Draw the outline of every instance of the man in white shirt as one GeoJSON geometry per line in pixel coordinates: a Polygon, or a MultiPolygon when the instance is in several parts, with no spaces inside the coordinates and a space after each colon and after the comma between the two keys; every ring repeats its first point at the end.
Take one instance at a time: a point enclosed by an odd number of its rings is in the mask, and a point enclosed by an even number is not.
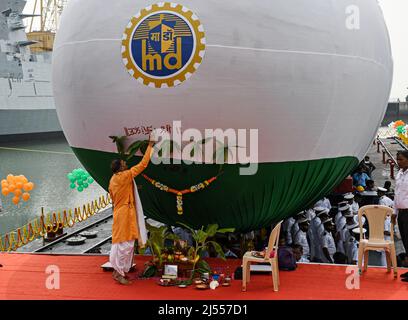
{"type": "Polygon", "coordinates": [[[379,200],[379,205],[387,206],[391,208],[395,207],[394,206],[394,201],[390,199],[390,198],[386,196],[387,189],[380,187],[378,187],[377,194],[378,192],[379,200]]]}
{"type": "MultiPolygon", "coordinates": [[[[399,151],[397,154],[397,164],[400,169],[396,176],[395,192],[394,201],[394,208],[396,209],[398,218],[398,226],[402,241],[406,252],[408,252],[408,169],[408,151],[399,151]]],[[[408,278],[408,272],[401,275],[402,278],[408,278]]],[[[391,220],[395,221],[395,216],[393,216],[391,220]]]]}

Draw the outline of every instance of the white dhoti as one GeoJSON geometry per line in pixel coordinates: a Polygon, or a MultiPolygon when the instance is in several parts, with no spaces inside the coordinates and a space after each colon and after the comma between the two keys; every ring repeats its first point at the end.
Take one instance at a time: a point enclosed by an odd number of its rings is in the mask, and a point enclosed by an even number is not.
{"type": "MultiPolygon", "coordinates": [[[[132,267],[134,254],[135,240],[123,242],[120,243],[112,244],[110,254],[109,260],[112,266],[120,275],[125,276],[124,272],[128,273],[131,267],[132,267]]],[[[147,230],[146,230],[144,214],[136,183],[133,180],[134,186],[134,194],[136,205],[136,213],[137,222],[139,229],[139,240],[138,238],[139,245],[144,246],[147,240],[147,230]]]]}
{"type": "Polygon", "coordinates": [[[135,240],[113,244],[111,248],[109,260],[112,266],[120,275],[125,276],[125,272],[127,274],[132,266],[134,253],[134,248],[135,240]]]}

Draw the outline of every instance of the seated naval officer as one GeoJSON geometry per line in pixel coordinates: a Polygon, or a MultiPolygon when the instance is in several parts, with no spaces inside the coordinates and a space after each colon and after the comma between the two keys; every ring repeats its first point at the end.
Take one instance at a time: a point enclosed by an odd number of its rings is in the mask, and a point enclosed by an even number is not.
{"type": "Polygon", "coordinates": [[[321,221],[323,225],[325,230],[323,234],[322,235],[321,242],[322,250],[323,254],[322,259],[324,263],[334,263],[333,256],[336,251],[336,248],[334,239],[332,235],[332,231],[334,230],[334,225],[331,218],[328,217],[321,221]]]}
{"type": "Polygon", "coordinates": [[[379,205],[387,206],[391,208],[395,207],[394,206],[394,201],[390,199],[390,198],[386,196],[387,189],[380,187],[378,187],[377,193],[379,197],[379,205]]]}
{"type": "Polygon", "coordinates": [[[343,197],[345,201],[347,201],[351,208],[351,210],[353,213],[354,214],[358,214],[359,207],[358,203],[354,200],[355,197],[353,193],[348,193],[343,196],[343,197]]]}
{"type": "Polygon", "coordinates": [[[291,232],[292,236],[293,243],[294,241],[295,236],[299,229],[299,220],[305,218],[306,218],[306,212],[304,211],[300,211],[295,217],[296,221],[292,226],[291,232]]]}
{"type": "Polygon", "coordinates": [[[340,227],[342,228],[337,230],[335,239],[336,241],[336,246],[337,252],[341,252],[341,253],[345,254],[345,243],[347,236],[347,225],[354,224],[354,216],[352,212],[348,210],[347,212],[346,210],[343,216],[345,219],[345,224],[340,227]]]}
{"type": "Polygon", "coordinates": [[[299,228],[299,229],[295,235],[294,240],[294,244],[296,244],[301,245],[303,249],[302,262],[310,262],[310,241],[308,238],[309,222],[307,218],[306,217],[302,217],[298,220],[299,228]]]}
{"type": "Polygon", "coordinates": [[[324,231],[324,227],[321,221],[326,218],[328,217],[328,209],[323,207],[315,207],[314,210],[316,214],[314,218],[310,221],[310,228],[313,235],[314,236],[310,237],[314,241],[310,244],[313,246],[312,253],[313,251],[313,257],[312,257],[314,262],[318,262],[322,260],[322,256],[323,254],[321,244],[321,238],[324,231]]]}
{"type": "Polygon", "coordinates": [[[359,238],[359,227],[358,223],[353,222],[355,223],[348,224],[347,227],[348,232],[346,242],[345,244],[346,254],[348,258],[348,263],[351,264],[356,265],[358,261],[358,242],[357,238],[359,238]]]}
{"type": "Polygon", "coordinates": [[[342,201],[338,203],[338,209],[336,215],[335,215],[333,220],[336,225],[338,221],[343,215],[342,214],[342,210],[339,209],[342,208],[348,205],[348,202],[346,201],[342,201]]]}
{"type": "Polygon", "coordinates": [[[332,207],[329,199],[325,197],[322,198],[322,199],[315,203],[314,207],[322,207],[326,208],[330,210],[331,208],[332,207]]]}

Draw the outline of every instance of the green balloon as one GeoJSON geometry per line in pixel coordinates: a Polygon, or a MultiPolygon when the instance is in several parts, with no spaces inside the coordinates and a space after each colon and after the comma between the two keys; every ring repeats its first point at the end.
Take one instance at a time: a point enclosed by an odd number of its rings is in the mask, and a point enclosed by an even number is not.
{"type": "Polygon", "coordinates": [[[75,176],[74,178],[73,176],[69,178],[70,182],[73,183],[76,181],[75,176]]]}
{"type": "Polygon", "coordinates": [[[82,186],[84,182],[83,181],[82,179],[78,179],[77,184],[80,186],[82,186]]]}
{"type": "Polygon", "coordinates": [[[73,189],[77,188],[76,187],[76,186],[73,182],[71,185],[70,183],[70,188],[73,189]]]}
{"type": "Polygon", "coordinates": [[[88,186],[88,183],[84,183],[83,186],[84,188],[88,188],[89,184],[88,186]]]}
{"type": "Polygon", "coordinates": [[[89,178],[88,181],[89,184],[91,184],[95,181],[94,180],[93,178],[89,178]]]}
{"type": "Polygon", "coordinates": [[[79,186],[78,189],[79,192],[82,192],[84,190],[83,187],[79,186]]]}

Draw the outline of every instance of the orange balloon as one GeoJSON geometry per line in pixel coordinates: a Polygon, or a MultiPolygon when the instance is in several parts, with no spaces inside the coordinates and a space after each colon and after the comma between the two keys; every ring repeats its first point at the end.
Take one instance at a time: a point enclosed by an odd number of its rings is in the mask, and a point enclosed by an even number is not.
{"type": "Polygon", "coordinates": [[[14,195],[18,197],[22,195],[22,190],[18,188],[16,188],[13,193],[14,193],[14,195]]]}
{"type": "Polygon", "coordinates": [[[24,193],[23,192],[22,197],[24,201],[28,201],[30,198],[30,194],[28,193],[24,193]]]}
{"type": "Polygon", "coordinates": [[[25,183],[23,186],[23,190],[26,191],[30,191],[31,189],[30,188],[30,184],[29,183],[25,183]]]}
{"type": "Polygon", "coordinates": [[[28,184],[30,189],[29,190],[29,191],[33,190],[35,186],[33,182],[29,182],[26,184],[28,184]]]}
{"type": "Polygon", "coordinates": [[[22,183],[24,182],[19,181],[16,183],[16,187],[19,189],[22,189],[24,184],[22,183]]]}
{"type": "Polygon", "coordinates": [[[19,203],[20,199],[18,196],[14,196],[16,197],[13,197],[12,202],[16,205],[19,203]]]}
{"type": "Polygon", "coordinates": [[[9,189],[5,187],[5,188],[2,189],[2,193],[5,197],[6,196],[10,193],[9,189]]]}
{"type": "Polygon", "coordinates": [[[16,187],[14,184],[10,184],[8,188],[10,192],[15,192],[13,191],[17,188],[16,187]]]}
{"type": "Polygon", "coordinates": [[[24,184],[29,182],[27,178],[24,176],[23,175],[21,180],[23,183],[24,184]]]}
{"type": "Polygon", "coordinates": [[[7,175],[7,179],[8,183],[12,183],[14,178],[14,176],[12,174],[8,174],[10,175],[7,175]]]}
{"type": "Polygon", "coordinates": [[[6,179],[2,179],[1,182],[1,186],[8,185],[8,181],[6,179]]]}

